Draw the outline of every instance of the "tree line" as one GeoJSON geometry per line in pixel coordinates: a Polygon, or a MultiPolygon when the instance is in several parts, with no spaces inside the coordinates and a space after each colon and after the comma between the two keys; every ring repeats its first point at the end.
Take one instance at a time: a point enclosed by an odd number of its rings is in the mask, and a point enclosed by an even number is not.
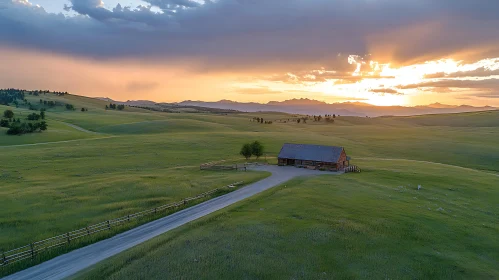
{"type": "Polygon", "coordinates": [[[240,155],[244,156],[246,159],[250,159],[253,155],[254,156],[258,159],[260,157],[264,154],[264,146],[258,141],[253,141],[255,142],[244,144],[241,149],[240,154],[240,155]]]}
{"type": "Polygon", "coordinates": [[[117,110],[115,109],[119,110],[123,110],[125,109],[125,105],[121,104],[116,104],[110,103],[110,104],[105,106],[106,111],[107,110],[110,109],[117,110]]]}
{"type": "Polygon", "coordinates": [[[48,124],[44,121],[45,117],[45,109],[41,109],[40,114],[35,113],[29,114],[26,118],[27,122],[21,122],[20,118],[15,119],[15,113],[11,110],[5,110],[3,116],[5,118],[0,120],[0,127],[4,127],[9,128],[6,133],[9,135],[20,135],[28,133],[39,132],[47,130],[48,124]]]}

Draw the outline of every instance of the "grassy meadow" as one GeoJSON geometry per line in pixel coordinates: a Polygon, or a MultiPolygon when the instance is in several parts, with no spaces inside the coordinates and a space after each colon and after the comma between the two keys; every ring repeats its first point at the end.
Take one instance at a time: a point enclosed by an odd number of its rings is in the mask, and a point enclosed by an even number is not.
{"type": "Polygon", "coordinates": [[[355,162],[365,167],[364,173],[296,179],[252,198],[149,241],[101,263],[74,277],[78,279],[458,279],[495,279],[499,277],[499,225],[496,218],[499,213],[497,176],[486,172],[434,164],[427,164],[396,160],[388,161],[362,160],[355,162]]]}
{"type": "MultiPolygon", "coordinates": [[[[369,118],[338,117],[334,124],[281,122],[294,116],[276,113],[239,114],[163,113],[128,107],[123,111],[104,109],[107,102],[72,95],[58,96],[46,94],[43,99],[74,104],[76,111],[68,111],[61,107],[47,108],[48,131],[11,137],[0,128],[0,206],[0,251],[7,250],[91,224],[171,202],[238,181],[252,182],[269,175],[255,172],[212,172],[199,170],[199,164],[217,160],[242,161],[238,153],[242,144],[258,139],[265,145],[268,160],[272,163],[284,142],[341,145],[365,173],[334,177],[327,176],[295,181],[204,220],[161,237],[108,261],[109,267],[93,270],[113,278],[142,278],[129,272],[142,262],[171,259],[167,248],[182,248],[182,253],[176,253],[174,259],[188,259],[204,250],[229,254],[227,263],[218,270],[205,270],[223,278],[238,277],[271,278],[288,269],[295,274],[285,278],[330,278],[334,271],[345,277],[380,278],[384,262],[388,278],[433,276],[443,278],[474,276],[497,277],[497,271],[489,269],[499,261],[496,254],[480,251],[486,246],[497,249],[497,214],[499,177],[499,111],[429,116],[369,118]],[[253,116],[275,121],[271,126],[250,121],[253,116]],[[256,243],[267,245],[275,242],[281,245],[260,252],[256,243]],[[294,253],[306,247],[310,261],[294,253]],[[216,249],[223,237],[230,241],[229,245],[216,249]],[[295,208],[302,220],[287,216],[295,208]],[[417,183],[424,186],[423,192],[413,192],[417,183]],[[435,252],[421,249],[431,247],[442,244],[435,252]],[[415,274],[402,274],[405,265],[415,274]],[[319,245],[312,243],[315,237],[325,241],[319,245]],[[271,212],[242,209],[275,209],[271,212]],[[257,243],[252,240],[254,234],[261,234],[257,243]],[[424,207],[423,202],[442,204],[424,207]],[[469,224],[480,221],[488,227],[469,224]],[[440,207],[457,212],[436,211],[440,207]],[[303,223],[293,227],[288,221],[303,223]],[[231,228],[241,224],[247,226],[240,229],[231,228]],[[79,112],[80,107],[88,108],[88,112],[79,112]],[[475,230],[481,234],[475,241],[475,230]],[[338,224],[341,216],[346,224],[338,224]],[[214,245],[199,241],[207,239],[214,245]],[[416,238],[414,231],[422,230],[416,238]]],[[[181,261],[150,268],[146,278],[160,278],[163,272],[173,277],[188,268],[181,261]]],[[[203,261],[194,257],[199,268],[185,277],[194,279],[202,270],[203,261]]],[[[16,117],[30,114],[26,108],[13,108],[16,117]]],[[[0,113],[10,107],[0,106],[0,113]]],[[[93,273],[81,277],[98,277],[93,273]]],[[[34,104],[38,97],[29,97],[34,104]]],[[[211,261],[222,262],[218,256],[211,261]]]]}

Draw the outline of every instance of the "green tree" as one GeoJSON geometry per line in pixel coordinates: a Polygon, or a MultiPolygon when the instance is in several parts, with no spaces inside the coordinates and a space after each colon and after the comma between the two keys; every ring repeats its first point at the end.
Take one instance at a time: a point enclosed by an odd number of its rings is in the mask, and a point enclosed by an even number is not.
{"type": "Polygon", "coordinates": [[[264,146],[258,141],[254,141],[254,142],[250,144],[251,152],[252,155],[256,156],[257,159],[263,155],[264,153],[264,146]]]}
{"type": "Polygon", "coordinates": [[[9,126],[9,121],[6,119],[1,119],[0,122],[0,127],[7,127],[7,129],[10,125],[9,126]]]}
{"type": "Polygon", "coordinates": [[[241,149],[240,154],[246,158],[247,159],[251,158],[252,154],[252,148],[251,144],[244,144],[241,149]]]}
{"type": "Polygon", "coordinates": [[[39,128],[42,132],[43,131],[47,130],[48,126],[46,122],[44,121],[43,121],[39,123],[39,128]]]}
{"type": "Polygon", "coordinates": [[[14,112],[11,110],[5,110],[4,113],[4,117],[8,119],[12,119],[14,116],[14,112]]]}

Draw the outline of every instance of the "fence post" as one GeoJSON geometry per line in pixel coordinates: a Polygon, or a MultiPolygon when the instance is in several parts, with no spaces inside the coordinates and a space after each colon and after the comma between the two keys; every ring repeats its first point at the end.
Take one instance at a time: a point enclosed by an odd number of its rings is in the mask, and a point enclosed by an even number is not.
{"type": "Polygon", "coordinates": [[[32,260],[34,257],[34,245],[32,242],[30,245],[31,253],[32,260]]]}
{"type": "Polygon", "coordinates": [[[128,215],[127,218],[128,222],[130,222],[130,215],[128,215]]]}
{"type": "Polygon", "coordinates": [[[68,231],[67,236],[67,241],[69,245],[70,242],[70,234],[68,231]]]}
{"type": "Polygon", "coordinates": [[[5,252],[2,252],[2,264],[5,265],[7,264],[7,260],[6,257],[5,252]]]}
{"type": "Polygon", "coordinates": [[[185,199],[183,201],[184,206],[185,205],[187,204],[187,203],[185,199]]]}
{"type": "Polygon", "coordinates": [[[87,231],[87,235],[90,235],[91,234],[89,229],[90,228],[86,227],[87,231]]]}
{"type": "Polygon", "coordinates": [[[111,229],[110,225],[110,221],[108,219],[107,223],[109,231],[111,229]]]}
{"type": "Polygon", "coordinates": [[[157,208],[155,208],[154,213],[157,214],[157,208]]]}

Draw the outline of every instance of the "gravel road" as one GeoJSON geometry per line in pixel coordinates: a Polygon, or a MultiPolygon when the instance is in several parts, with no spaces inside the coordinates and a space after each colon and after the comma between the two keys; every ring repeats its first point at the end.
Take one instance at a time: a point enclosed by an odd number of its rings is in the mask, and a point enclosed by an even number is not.
{"type": "Polygon", "coordinates": [[[164,233],[235,203],[290,180],[290,179],[301,176],[332,174],[340,174],[338,173],[329,173],[304,169],[298,169],[293,167],[259,166],[251,169],[255,170],[272,172],[272,176],[225,195],[210,200],[149,223],[143,225],[97,243],[78,249],[12,275],[2,278],[5,280],[15,280],[62,279],[68,277],[99,262],[164,233]]]}

